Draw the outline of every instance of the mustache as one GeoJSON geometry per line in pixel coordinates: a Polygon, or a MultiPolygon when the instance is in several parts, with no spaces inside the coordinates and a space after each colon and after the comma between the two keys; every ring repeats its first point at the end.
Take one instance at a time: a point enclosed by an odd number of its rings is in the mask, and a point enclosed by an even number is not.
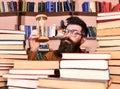
{"type": "Polygon", "coordinates": [[[71,42],[72,43],[74,42],[69,38],[65,37],[61,39],[61,41],[65,41],[66,40],[71,42]]]}

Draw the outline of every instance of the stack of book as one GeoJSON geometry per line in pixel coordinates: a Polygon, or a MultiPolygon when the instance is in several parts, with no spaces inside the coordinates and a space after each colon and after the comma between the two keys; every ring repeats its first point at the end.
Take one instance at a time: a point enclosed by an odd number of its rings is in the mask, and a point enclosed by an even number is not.
{"type": "Polygon", "coordinates": [[[111,57],[110,54],[92,54],[84,53],[86,54],[74,53],[63,53],[62,60],[60,60],[60,69],[59,67],[60,77],[58,78],[40,78],[39,80],[37,89],[49,88],[52,89],[97,89],[107,89],[108,85],[109,75],[108,61],[111,57]]]}
{"type": "Polygon", "coordinates": [[[120,63],[119,65],[120,61],[120,43],[119,45],[120,41],[120,23],[119,25],[120,21],[120,12],[109,12],[107,13],[98,13],[97,20],[97,36],[96,38],[98,42],[98,49],[97,47],[96,52],[103,53],[110,53],[111,55],[111,60],[109,60],[110,76],[112,79],[110,80],[113,80],[111,85],[110,88],[111,89],[119,89],[120,87],[120,63]]]}
{"type": "MultiPolygon", "coordinates": [[[[4,29],[0,29],[0,81],[1,79],[0,83],[7,81],[5,80],[7,79],[3,79],[2,75],[8,73],[9,69],[13,68],[13,64],[16,59],[16,61],[27,60],[28,58],[28,56],[26,51],[24,47],[26,45],[24,44],[25,38],[25,32],[23,31],[10,30],[4,29]]],[[[1,87],[2,85],[2,84],[0,85],[1,87]]]]}
{"type": "Polygon", "coordinates": [[[8,88],[15,89],[13,88],[17,89],[15,88],[26,89],[36,89],[37,87],[38,82],[38,78],[56,77],[60,76],[59,75],[58,71],[56,70],[59,69],[59,61],[18,61],[20,62],[16,61],[14,63],[14,67],[11,69],[10,69],[8,74],[4,74],[3,77],[6,78],[7,78],[7,84],[8,88]]]}

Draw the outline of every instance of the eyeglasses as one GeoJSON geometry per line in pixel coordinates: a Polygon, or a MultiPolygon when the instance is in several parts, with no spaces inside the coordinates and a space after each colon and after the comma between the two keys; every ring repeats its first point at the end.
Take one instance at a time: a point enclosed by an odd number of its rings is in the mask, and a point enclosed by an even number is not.
{"type": "Polygon", "coordinates": [[[75,29],[71,30],[67,29],[66,28],[63,32],[65,36],[66,35],[70,33],[72,35],[70,36],[74,36],[81,35],[79,36],[83,35],[80,33],[75,29]]]}

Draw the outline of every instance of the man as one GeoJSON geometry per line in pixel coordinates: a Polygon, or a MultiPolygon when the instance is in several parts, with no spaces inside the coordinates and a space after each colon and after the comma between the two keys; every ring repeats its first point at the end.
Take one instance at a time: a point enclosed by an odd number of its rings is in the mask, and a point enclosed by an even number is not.
{"type": "MultiPolygon", "coordinates": [[[[87,27],[84,21],[77,17],[70,17],[66,19],[67,23],[66,28],[63,32],[64,32],[64,36],[62,40],[61,38],[61,40],[58,50],[53,51],[49,52],[45,55],[39,60],[61,60],[62,56],[61,52],[62,53],[66,53],[64,52],[70,53],[74,53],[72,52],[76,53],[78,52],[83,53],[81,49],[80,50],[80,45],[86,41],[86,39],[88,31],[87,27]]],[[[39,32],[35,31],[34,30],[31,34],[30,39],[30,47],[29,56],[29,60],[34,60],[37,54],[37,50],[39,47],[39,43],[35,41],[35,37],[36,38],[40,37],[39,32]]]]}

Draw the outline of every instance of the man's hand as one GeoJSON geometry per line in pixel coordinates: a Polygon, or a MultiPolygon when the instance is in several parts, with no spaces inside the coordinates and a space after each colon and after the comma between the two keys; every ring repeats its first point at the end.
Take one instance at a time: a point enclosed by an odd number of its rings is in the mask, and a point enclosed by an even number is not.
{"type": "Polygon", "coordinates": [[[33,51],[37,51],[39,47],[39,43],[40,45],[39,41],[38,43],[36,39],[40,38],[40,34],[39,30],[33,30],[31,33],[30,38],[29,36],[29,40],[30,50],[33,51]]]}

